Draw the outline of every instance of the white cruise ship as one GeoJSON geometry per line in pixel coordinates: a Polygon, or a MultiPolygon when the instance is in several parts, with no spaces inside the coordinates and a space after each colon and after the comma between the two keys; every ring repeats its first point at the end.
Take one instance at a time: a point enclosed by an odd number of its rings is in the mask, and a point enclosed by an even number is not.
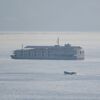
{"type": "Polygon", "coordinates": [[[27,46],[23,48],[18,50],[14,50],[13,55],[12,53],[11,58],[16,59],[37,59],[44,60],[48,59],[53,60],[83,60],[84,58],[84,51],[82,47],[78,46],[71,46],[71,44],[65,44],[64,46],[60,46],[58,41],[58,44],[53,46],[27,46]]]}

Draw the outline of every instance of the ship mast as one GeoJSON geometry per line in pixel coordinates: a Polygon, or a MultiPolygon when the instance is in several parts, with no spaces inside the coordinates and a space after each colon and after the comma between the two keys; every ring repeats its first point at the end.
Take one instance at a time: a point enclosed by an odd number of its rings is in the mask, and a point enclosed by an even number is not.
{"type": "Polygon", "coordinates": [[[59,36],[57,39],[57,45],[59,45],[59,36]]]}

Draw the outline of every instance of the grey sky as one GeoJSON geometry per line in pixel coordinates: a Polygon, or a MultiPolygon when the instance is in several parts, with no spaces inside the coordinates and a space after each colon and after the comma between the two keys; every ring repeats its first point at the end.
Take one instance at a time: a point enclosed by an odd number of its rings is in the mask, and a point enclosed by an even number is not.
{"type": "Polygon", "coordinates": [[[1,33],[3,31],[71,31],[88,32],[100,32],[100,0],[0,0],[0,29],[1,33]]]}

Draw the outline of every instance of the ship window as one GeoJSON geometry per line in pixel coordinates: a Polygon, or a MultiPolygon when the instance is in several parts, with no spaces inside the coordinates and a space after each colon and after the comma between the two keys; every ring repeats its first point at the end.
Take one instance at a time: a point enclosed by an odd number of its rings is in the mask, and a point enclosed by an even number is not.
{"type": "Polygon", "coordinates": [[[36,52],[34,52],[34,56],[36,56],[36,52]]]}
{"type": "Polygon", "coordinates": [[[48,50],[48,56],[50,56],[50,52],[48,50]]]}
{"type": "Polygon", "coordinates": [[[29,55],[30,57],[31,53],[29,50],[29,55]]]}
{"type": "Polygon", "coordinates": [[[44,51],[42,51],[42,56],[44,56],[44,51]]]}
{"type": "Polygon", "coordinates": [[[33,55],[36,56],[36,53],[33,55]]]}

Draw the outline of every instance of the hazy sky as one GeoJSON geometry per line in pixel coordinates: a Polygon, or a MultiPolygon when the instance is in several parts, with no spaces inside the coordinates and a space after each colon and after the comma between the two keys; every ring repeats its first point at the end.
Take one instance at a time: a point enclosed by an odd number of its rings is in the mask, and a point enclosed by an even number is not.
{"type": "Polygon", "coordinates": [[[0,29],[1,33],[3,31],[71,31],[88,32],[100,32],[100,0],[0,0],[0,29]]]}

